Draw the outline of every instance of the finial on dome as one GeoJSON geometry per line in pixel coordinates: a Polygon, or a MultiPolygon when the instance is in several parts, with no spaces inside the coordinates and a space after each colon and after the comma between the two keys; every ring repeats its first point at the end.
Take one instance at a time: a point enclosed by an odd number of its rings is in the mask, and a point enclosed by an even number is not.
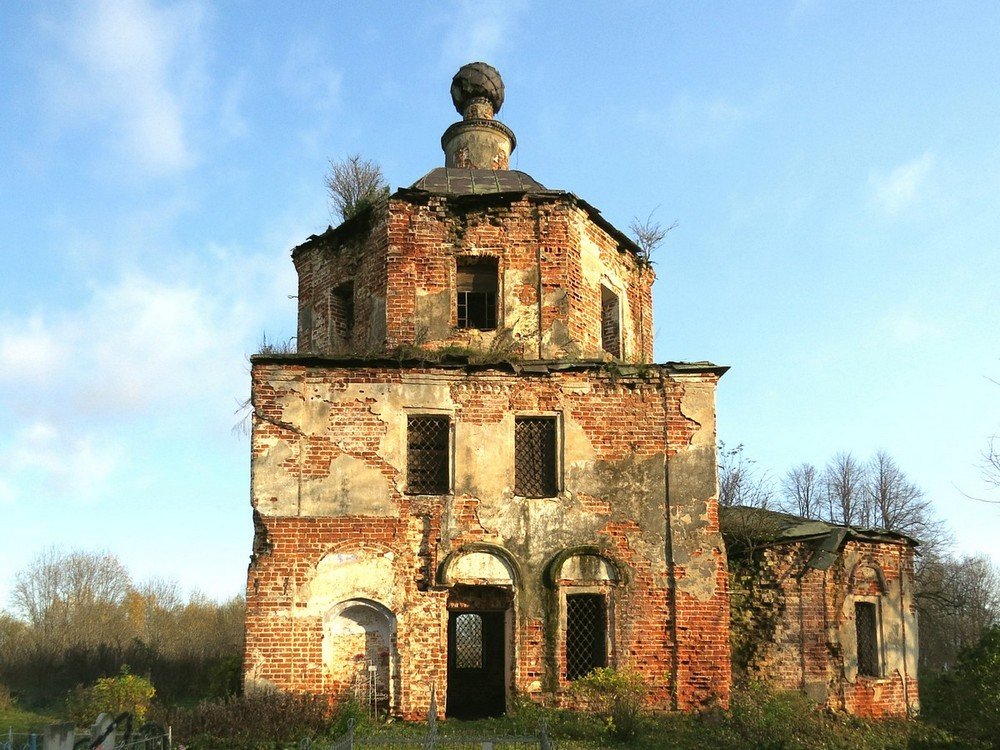
{"type": "Polygon", "coordinates": [[[486,119],[491,119],[502,107],[504,100],[504,84],[499,72],[487,63],[481,62],[473,62],[462,66],[452,79],[451,95],[457,111],[467,119],[471,119],[470,114],[474,117],[481,117],[482,105],[489,104],[489,112],[486,119]],[[475,113],[469,113],[470,107],[479,110],[475,113]]]}
{"type": "Polygon", "coordinates": [[[502,78],[496,69],[484,62],[474,62],[462,66],[453,78],[451,86],[452,101],[464,120],[452,124],[445,132],[441,141],[446,157],[446,167],[455,168],[509,170],[509,156],[516,146],[516,140],[512,131],[505,125],[494,118],[504,103],[504,86],[502,78]]]}

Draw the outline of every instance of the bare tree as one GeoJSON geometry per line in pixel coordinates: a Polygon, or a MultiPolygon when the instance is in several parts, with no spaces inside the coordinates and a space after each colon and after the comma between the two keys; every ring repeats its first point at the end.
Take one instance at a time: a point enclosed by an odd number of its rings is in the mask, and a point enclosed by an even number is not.
{"type": "Polygon", "coordinates": [[[826,494],[828,516],[830,520],[846,525],[866,525],[864,501],[864,467],[848,452],[840,452],[833,457],[824,470],[823,481],[826,494]]]}
{"type": "Polygon", "coordinates": [[[347,220],[359,213],[381,197],[388,195],[389,187],[377,162],[363,159],[359,154],[352,154],[339,161],[330,160],[330,170],[325,180],[332,205],[342,220],[347,220]]]}
{"type": "Polygon", "coordinates": [[[48,548],[38,555],[28,567],[16,573],[11,599],[14,612],[25,618],[40,643],[48,647],[63,647],[78,643],[118,643],[127,640],[125,617],[121,607],[131,587],[129,575],[117,557],[109,553],[74,552],[66,553],[54,548],[48,548]]]}
{"type": "Polygon", "coordinates": [[[654,209],[644,221],[634,216],[629,226],[630,230],[636,243],[640,247],[642,260],[648,264],[652,264],[652,255],[663,241],[668,233],[677,227],[679,223],[675,220],[671,225],[665,227],[659,222],[653,220],[654,209]]]}
{"type": "Polygon", "coordinates": [[[819,518],[823,512],[821,493],[820,474],[814,465],[807,463],[803,463],[787,471],[781,481],[781,485],[788,509],[798,515],[809,518],[819,518]]]}
{"type": "MultiPolygon", "coordinates": [[[[1000,490],[1000,435],[995,435],[989,438],[986,448],[983,453],[981,466],[983,479],[992,492],[1000,490]]],[[[996,500],[989,500],[992,502],[1000,502],[1000,499],[996,500]]]]}
{"type": "Polygon", "coordinates": [[[772,505],[775,492],[772,480],[768,474],[759,470],[755,461],[744,454],[744,447],[741,443],[734,448],[727,448],[724,442],[720,441],[718,447],[719,465],[718,469],[719,487],[719,503],[724,506],[746,506],[766,509],[772,505]]]}
{"type": "Polygon", "coordinates": [[[960,652],[978,642],[987,629],[1000,624],[1000,573],[986,555],[972,555],[959,558],[941,556],[933,553],[924,555],[924,563],[918,573],[918,603],[920,615],[920,667],[935,670],[948,669],[954,665],[960,652]]]}
{"type": "Polygon", "coordinates": [[[921,540],[926,546],[940,541],[942,534],[940,523],[935,517],[930,501],[919,487],[912,483],[886,450],[879,450],[870,460],[867,473],[865,490],[868,520],[873,526],[906,534],[921,540]]]}

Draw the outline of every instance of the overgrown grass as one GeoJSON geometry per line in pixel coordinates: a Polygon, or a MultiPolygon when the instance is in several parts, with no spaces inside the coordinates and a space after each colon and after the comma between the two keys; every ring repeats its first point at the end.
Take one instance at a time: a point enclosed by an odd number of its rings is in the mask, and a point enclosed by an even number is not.
{"type": "MultiPolygon", "coordinates": [[[[627,740],[616,739],[607,722],[595,713],[580,713],[546,708],[521,700],[506,717],[473,721],[442,720],[437,727],[440,735],[536,735],[543,721],[547,723],[549,734],[560,750],[596,750],[603,747],[624,750],[690,750],[705,748],[717,750],[939,750],[970,747],[926,722],[901,720],[867,721],[827,712],[797,693],[773,693],[759,685],[735,691],[730,711],[714,711],[699,715],[685,714],[645,715],[640,718],[634,736],[627,740]]],[[[191,750],[278,750],[295,747],[299,739],[310,737],[322,747],[324,742],[344,734],[349,718],[354,718],[360,734],[403,734],[417,739],[426,735],[426,724],[369,722],[357,705],[349,701],[333,708],[323,699],[268,692],[246,697],[205,702],[192,709],[175,710],[156,719],[173,725],[175,739],[191,750]]]]}
{"type": "Polygon", "coordinates": [[[5,735],[9,730],[16,734],[33,733],[42,733],[47,725],[61,722],[65,719],[54,714],[40,713],[19,708],[15,705],[9,705],[5,707],[0,705],[0,735],[5,735]]]}

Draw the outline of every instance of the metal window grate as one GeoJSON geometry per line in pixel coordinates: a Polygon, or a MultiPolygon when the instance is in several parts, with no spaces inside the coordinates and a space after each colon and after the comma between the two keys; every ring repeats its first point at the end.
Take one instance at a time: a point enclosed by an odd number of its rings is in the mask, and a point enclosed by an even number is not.
{"type": "Polygon", "coordinates": [[[855,602],[855,608],[858,674],[869,676],[879,676],[879,669],[876,604],[869,602],[855,602]]]}
{"type": "Polygon", "coordinates": [[[465,668],[478,669],[482,668],[483,645],[482,630],[482,616],[475,614],[461,614],[455,618],[455,668],[465,668]]]}
{"type": "Polygon", "coordinates": [[[407,491],[414,494],[446,494],[449,490],[449,431],[450,421],[448,416],[409,416],[407,426],[407,491]]]}
{"type": "Polygon", "coordinates": [[[604,595],[599,594],[578,594],[566,596],[567,613],[566,624],[566,678],[572,680],[582,677],[594,669],[607,666],[606,631],[606,608],[604,595]]]}
{"type": "Polygon", "coordinates": [[[602,286],[602,312],[601,327],[602,349],[617,358],[621,358],[621,346],[619,300],[618,295],[606,287],[602,286]]]}
{"type": "Polygon", "coordinates": [[[553,497],[557,491],[556,421],[555,417],[516,417],[515,422],[515,494],[524,497],[553,497]]]}

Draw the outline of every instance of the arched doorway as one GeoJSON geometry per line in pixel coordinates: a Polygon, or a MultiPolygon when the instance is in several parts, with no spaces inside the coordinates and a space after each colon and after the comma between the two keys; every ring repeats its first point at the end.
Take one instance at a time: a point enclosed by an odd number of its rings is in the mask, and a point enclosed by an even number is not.
{"type": "Polygon", "coordinates": [[[453,554],[443,563],[439,576],[442,583],[450,586],[448,598],[448,681],[446,713],[451,718],[471,719],[505,714],[512,689],[514,656],[514,616],[517,570],[515,563],[506,551],[485,545],[477,545],[453,554]]]}
{"type": "Polygon", "coordinates": [[[394,615],[381,604],[367,599],[351,599],[339,603],[329,610],[324,620],[323,657],[324,668],[336,689],[348,692],[373,714],[384,715],[394,708],[398,691],[396,647],[396,621],[394,615]]]}

